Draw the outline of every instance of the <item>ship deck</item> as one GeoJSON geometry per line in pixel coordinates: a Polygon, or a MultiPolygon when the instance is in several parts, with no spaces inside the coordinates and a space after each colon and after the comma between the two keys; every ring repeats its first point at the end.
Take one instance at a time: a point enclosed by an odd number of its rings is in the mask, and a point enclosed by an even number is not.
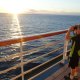
{"type": "MultiPolygon", "coordinates": [[[[65,80],[64,77],[65,75],[69,75],[70,71],[70,67],[69,69],[68,65],[66,65],[60,69],[53,74],[51,75],[47,78],[44,80],[65,80]]],[[[79,71],[78,78],[79,76],[78,80],[80,80],[80,69],[79,67],[79,71]]]]}
{"type": "MultiPolygon", "coordinates": [[[[65,64],[60,63],[58,64],[53,67],[52,67],[45,72],[42,73],[38,75],[36,75],[33,77],[27,80],[65,80],[64,77],[64,76],[69,75],[70,71],[70,68],[68,67],[68,63],[63,63],[65,64]]],[[[79,69],[79,74],[78,75],[79,79],[77,80],[80,80],[80,66],[79,69]]]]}
{"type": "Polygon", "coordinates": [[[70,72],[70,67],[69,69],[67,64],[61,68],[53,74],[51,75],[47,78],[44,80],[64,80],[64,76],[69,74],[70,72]]]}

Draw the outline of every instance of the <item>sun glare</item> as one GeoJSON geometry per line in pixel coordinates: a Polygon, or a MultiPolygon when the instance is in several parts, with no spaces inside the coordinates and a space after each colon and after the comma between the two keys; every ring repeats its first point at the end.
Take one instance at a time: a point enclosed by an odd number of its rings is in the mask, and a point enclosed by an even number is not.
{"type": "Polygon", "coordinates": [[[7,7],[6,11],[9,13],[18,14],[22,12],[22,10],[11,7],[7,7]]]}
{"type": "Polygon", "coordinates": [[[28,5],[27,0],[3,0],[2,3],[3,4],[0,4],[3,8],[5,10],[6,10],[7,13],[11,13],[16,14],[23,13],[28,9],[29,3],[28,5]]]}
{"type": "Polygon", "coordinates": [[[9,7],[7,5],[6,9],[8,13],[19,14],[19,13],[23,13],[25,11],[20,7],[13,6],[9,7]]]}

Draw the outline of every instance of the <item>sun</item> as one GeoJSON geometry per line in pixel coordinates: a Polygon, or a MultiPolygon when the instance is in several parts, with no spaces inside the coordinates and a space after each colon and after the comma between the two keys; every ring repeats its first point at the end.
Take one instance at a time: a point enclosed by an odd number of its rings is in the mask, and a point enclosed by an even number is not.
{"type": "Polygon", "coordinates": [[[11,13],[16,14],[22,13],[22,10],[17,8],[11,7],[9,8],[8,6],[6,9],[7,13],[11,13]]]}
{"type": "Polygon", "coordinates": [[[28,8],[29,5],[27,0],[2,0],[2,4],[0,4],[3,9],[8,13],[18,14],[21,13],[25,12],[28,8]]]}
{"type": "Polygon", "coordinates": [[[11,7],[7,6],[6,9],[7,12],[10,13],[16,14],[23,13],[24,12],[24,8],[23,8],[19,6],[20,7],[16,6],[9,6],[11,7]]]}

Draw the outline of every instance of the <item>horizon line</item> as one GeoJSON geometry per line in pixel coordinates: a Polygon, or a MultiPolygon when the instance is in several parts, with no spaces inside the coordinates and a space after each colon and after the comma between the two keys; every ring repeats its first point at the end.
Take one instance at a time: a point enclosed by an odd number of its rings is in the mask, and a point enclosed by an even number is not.
{"type": "MultiPolygon", "coordinates": [[[[21,13],[18,14],[46,14],[59,15],[80,15],[80,12],[64,12],[62,13],[63,12],[59,13],[55,13],[57,12],[53,13],[48,13],[44,12],[36,13],[38,12],[32,13],[28,12],[25,12],[21,13]]],[[[4,12],[0,12],[0,14],[14,14],[12,13],[4,12]]]]}

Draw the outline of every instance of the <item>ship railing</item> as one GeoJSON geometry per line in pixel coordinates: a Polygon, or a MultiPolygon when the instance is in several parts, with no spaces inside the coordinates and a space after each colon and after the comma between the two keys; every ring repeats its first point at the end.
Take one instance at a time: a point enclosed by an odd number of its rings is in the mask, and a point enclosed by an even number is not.
{"type": "MultiPolygon", "coordinates": [[[[33,63],[37,61],[39,58],[41,61],[41,58],[44,58],[50,54],[52,54],[62,49],[63,49],[64,46],[61,46],[57,48],[52,50],[53,51],[47,52],[46,53],[36,57],[29,59],[24,57],[27,56],[37,53],[35,52],[38,52],[43,49],[44,49],[48,48],[47,49],[52,46],[52,47],[57,45],[58,44],[60,45],[61,43],[64,44],[64,40],[65,32],[66,34],[67,30],[58,30],[60,31],[46,33],[35,35],[24,37],[19,38],[15,39],[6,40],[2,41],[0,41],[0,45],[1,49],[3,49],[3,51],[4,51],[3,47],[7,47],[18,43],[20,48],[19,51],[20,49],[20,51],[14,54],[12,54],[2,57],[0,57],[0,63],[3,62],[5,62],[16,59],[18,58],[19,60],[20,61],[16,64],[12,66],[11,66],[8,68],[0,71],[0,75],[6,75],[6,73],[7,73],[13,70],[13,71],[19,68],[21,68],[18,70],[21,70],[20,74],[12,76],[8,77],[9,78],[11,77],[11,80],[17,80],[19,78],[22,80],[26,80],[23,78],[29,79],[27,80],[31,80],[35,77],[41,74],[57,64],[60,63],[63,58],[63,53],[56,56],[50,59],[45,61],[42,63],[41,63],[38,65],[28,70],[24,70],[24,65],[27,65],[28,67],[28,63],[33,63]],[[23,46],[24,42],[28,42],[26,43],[33,41],[42,39],[46,38],[45,40],[51,38],[49,37],[53,37],[53,40],[55,37],[53,36],[62,35],[60,34],[64,34],[63,38],[60,38],[60,41],[58,37],[58,40],[56,40],[56,39],[52,41],[50,42],[46,42],[44,43],[48,43],[43,45],[42,45],[35,48],[33,48],[29,50],[25,49],[27,50],[23,50],[23,46]],[[60,58],[57,62],[52,65],[49,66],[44,69],[38,73],[35,74],[29,77],[28,78],[29,74],[29,73],[34,74],[30,72],[33,72],[37,70],[37,69],[42,67],[47,64],[47,66],[49,62],[50,64],[50,62],[58,59],[59,58],[60,58]],[[25,76],[26,74],[26,78],[25,76]]],[[[42,41],[44,42],[44,40],[42,41]]],[[[2,52],[1,53],[2,55],[2,52]]]]}

